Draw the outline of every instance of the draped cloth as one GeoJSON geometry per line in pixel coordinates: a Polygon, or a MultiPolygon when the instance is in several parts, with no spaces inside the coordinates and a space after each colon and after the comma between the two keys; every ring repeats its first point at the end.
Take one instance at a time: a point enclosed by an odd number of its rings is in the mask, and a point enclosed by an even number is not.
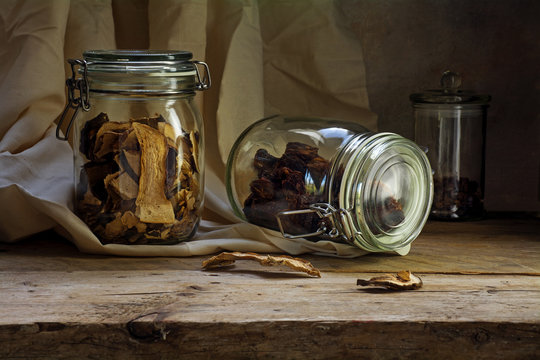
{"type": "MultiPolygon", "coordinates": [[[[276,232],[244,222],[235,216],[227,199],[224,182],[226,158],[236,138],[244,128],[263,117],[274,113],[337,118],[359,122],[370,129],[376,130],[376,117],[369,109],[361,47],[358,39],[343,25],[343,19],[336,2],[317,0],[147,0],[149,49],[191,50],[195,59],[209,63],[213,88],[196,96],[204,117],[206,152],[205,205],[202,222],[194,239],[174,245],[102,245],[85,224],[72,212],[73,176],[73,152],[69,143],[55,139],[55,122],[65,106],[65,79],[69,72],[65,60],[69,58],[81,58],[85,49],[115,49],[115,19],[111,0],[76,0],[54,1],[28,0],[2,0],[0,6],[0,241],[12,242],[48,229],[54,229],[70,240],[83,252],[129,256],[184,256],[209,254],[222,250],[236,251],[281,252],[292,254],[313,253],[349,257],[361,256],[365,251],[352,246],[328,241],[288,240],[276,232]]],[[[130,7],[130,1],[120,5],[130,7]]]]}

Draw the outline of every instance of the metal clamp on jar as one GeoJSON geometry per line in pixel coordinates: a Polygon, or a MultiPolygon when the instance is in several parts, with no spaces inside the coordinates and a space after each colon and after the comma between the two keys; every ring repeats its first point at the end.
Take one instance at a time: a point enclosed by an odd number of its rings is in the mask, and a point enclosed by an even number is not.
{"type": "Polygon", "coordinates": [[[73,140],[75,179],[75,211],[103,243],[136,244],[171,244],[188,239],[194,234],[199,224],[203,195],[204,173],[204,143],[202,119],[194,102],[195,91],[208,89],[210,85],[209,69],[205,63],[191,60],[193,54],[183,51],[137,51],[117,50],[107,51],[96,50],[84,52],[83,59],[69,60],[73,74],[66,82],[68,89],[68,102],[57,127],[57,138],[66,141],[73,124],[73,140]],[[62,123],[67,120],[66,136],[61,135],[62,123]],[[202,77],[199,66],[204,70],[202,77]]]}
{"type": "Polygon", "coordinates": [[[229,155],[226,178],[228,195],[237,216],[254,224],[279,231],[287,238],[298,238],[325,239],[352,244],[368,251],[396,251],[406,254],[410,244],[418,235],[426,222],[432,199],[432,181],[429,163],[424,153],[411,141],[393,133],[373,133],[355,123],[330,119],[275,116],[257,122],[245,130],[236,141],[229,155]]]}
{"type": "Polygon", "coordinates": [[[434,192],[434,199],[431,214],[432,218],[444,220],[463,220],[479,218],[483,215],[485,139],[486,115],[490,96],[477,94],[470,91],[461,90],[461,77],[456,73],[448,71],[443,74],[441,81],[442,88],[413,94],[410,97],[414,109],[415,125],[415,141],[421,146],[426,148],[428,157],[433,170],[434,192]]]}

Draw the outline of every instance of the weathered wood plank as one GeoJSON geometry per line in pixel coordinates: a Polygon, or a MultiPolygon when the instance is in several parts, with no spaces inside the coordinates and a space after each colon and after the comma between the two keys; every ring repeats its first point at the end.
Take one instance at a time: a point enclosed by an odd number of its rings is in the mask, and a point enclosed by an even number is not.
{"type": "Polygon", "coordinates": [[[48,234],[41,238],[10,245],[0,243],[0,358],[13,359],[131,358],[196,359],[214,358],[265,359],[431,359],[435,358],[456,359],[540,359],[540,221],[499,220],[474,223],[430,223],[408,256],[371,255],[356,259],[340,259],[312,256],[305,256],[322,270],[322,278],[312,278],[283,269],[262,267],[255,263],[241,262],[229,269],[201,271],[202,258],[131,258],[92,256],[78,253],[72,245],[48,234]],[[394,272],[408,268],[423,278],[424,285],[419,291],[396,292],[356,287],[356,278],[370,278],[374,272],[394,272]]]}
{"type": "Polygon", "coordinates": [[[406,256],[390,256],[386,254],[374,254],[357,259],[343,259],[339,262],[327,262],[325,257],[317,260],[317,264],[321,269],[337,271],[364,272],[389,272],[398,269],[409,269],[413,271],[425,273],[470,274],[521,274],[540,275],[540,219],[521,220],[517,219],[493,219],[484,221],[455,223],[449,222],[428,222],[419,238],[413,242],[411,252],[406,256]]]}
{"type": "Polygon", "coordinates": [[[373,274],[327,273],[321,279],[285,272],[270,272],[247,265],[231,272],[181,271],[167,271],[145,274],[135,271],[58,272],[11,274],[2,274],[0,308],[9,309],[0,320],[0,324],[17,324],[30,322],[126,322],[144,314],[158,312],[166,321],[217,322],[282,321],[286,320],[307,321],[314,319],[321,321],[396,321],[419,322],[429,321],[466,322],[538,322],[540,311],[540,277],[508,276],[421,275],[424,281],[424,287],[418,291],[396,292],[355,286],[357,277],[368,278],[373,274]]]}
{"type": "MultiPolygon", "coordinates": [[[[504,274],[521,274],[540,275],[540,219],[523,220],[515,219],[496,219],[473,222],[452,223],[448,222],[428,222],[422,234],[413,244],[410,254],[405,256],[382,254],[374,254],[352,259],[340,259],[318,256],[303,256],[311,261],[323,271],[353,272],[391,272],[404,269],[424,273],[504,274]]],[[[14,244],[0,244],[0,271],[16,268],[20,271],[32,271],[57,270],[68,271],[100,268],[105,270],[122,269],[197,269],[198,265],[181,258],[132,258],[93,256],[79,253],[73,246],[52,233],[45,233],[42,237],[14,244]]]]}
{"type": "Polygon", "coordinates": [[[538,345],[540,328],[515,324],[477,323],[417,323],[395,322],[385,323],[353,322],[295,322],[291,321],[275,322],[256,322],[223,324],[217,323],[176,323],[109,324],[34,324],[24,327],[0,328],[0,339],[4,340],[0,349],[0,356],[5,359],[72,359],[77,358],[102,359],[106,358],[123,359],[346,359],[482,359],[490,360],[505,359],[537,359],[540,355],[538,345]],[[7,332],[9,341],[5,341],[7,332]]]}

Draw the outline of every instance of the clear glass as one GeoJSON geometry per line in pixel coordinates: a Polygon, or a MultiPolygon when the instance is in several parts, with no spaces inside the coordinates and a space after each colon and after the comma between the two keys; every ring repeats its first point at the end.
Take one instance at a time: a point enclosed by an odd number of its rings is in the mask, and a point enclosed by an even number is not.
{"type": "Polygon", "coordinates": [[[313,237],[317,239],[329,239],[350,243],[369,251],[382,251],[397,250],[408,245],[417,237],[426,221],[432,198],[431,172],[428,161],[424,154],[413,142],[395,134],[387,133],[373,133],[355,123],[329,119],[274,116],[255,123],[243,132],[234,145],[229,157],[226,176],[228,196],[235,212],[242,219],[267,228],[282,231],[287,237],[313,237]],[[331,211],[330,216],[322,216],[316,209],[321,206],[331,211]]]}
{"type": "Polygon", "coordinates": [[[189,239],[194,235],[200,221],[204,191],[204,145],[203,122],[194,101],[195,72],[193,65],[176,69],[171,73],[159,72],[160,64],[134,64],[134,72],[129,66],[116,64],[108,69],[89,63],[88,70],[90,111],[86,112],[80,111],[74,122],[73,131],[76,213],[90,228],[103,244],[172,244],[189,239]]]}
{"type": "Polygon", "coordinates": [[[416,104],[414,108],[415,118],[415,141],[421,146],[426,148],[428,157],[433,170],[434,188],[434,199],[431,214],[432,218],[444,220],[464,220],[480,218],[484,211],[483,203],[484,193],[484,145],[486,116],[485,106],[477,105],[464,106],[460,105],[416,104]]]}

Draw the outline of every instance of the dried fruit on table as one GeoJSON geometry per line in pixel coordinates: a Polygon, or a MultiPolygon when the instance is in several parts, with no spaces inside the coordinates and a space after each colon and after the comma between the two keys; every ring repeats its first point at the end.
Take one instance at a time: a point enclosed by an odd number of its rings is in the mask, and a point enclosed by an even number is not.
{"type": "Polygon", "coordinates": [[[423,284],[422,280],[417,276],[413,274],[410,271],[406,270],[405,271],[401,271],[396,274],[385,274],[380,276],[374,277],[368,280],[364,280],[360,279],[357,280],[357,285],[362,286],[369,286],[384,287],[388,289],[395,290],[413,290],[421,288],[423,284]]]}
{"type": "Polygon", "coordinates": [[[294,270],[307,273],[308,275],[316,277],[321,277],[320,271],[312,265],[309,261],[299,258],[295,258],[285,255],[263,255],[247,252],[223,252],[207,260],[203,261],[202,266],[205,269],[217,268],[232,265],[237,260],[254,260],[265,266],[273,266],[284,265],[294,270]]]}
{"type": "Polygon", "coordinates": [[[81,143],[80,150],[88,160],[81,168],[80,179],[77,189],[77,212],[103,243],[150,244],[175,242],[179,239],[186,238],[194,231],[198,222],[201,202],[198,165],[197,161],[199,134],[194,131],[175,130],[161,115],[127,120],[126,122],[109,121],[107,114],[101,113],[95,118],[87,122],[81,133],[81,143]]]}

